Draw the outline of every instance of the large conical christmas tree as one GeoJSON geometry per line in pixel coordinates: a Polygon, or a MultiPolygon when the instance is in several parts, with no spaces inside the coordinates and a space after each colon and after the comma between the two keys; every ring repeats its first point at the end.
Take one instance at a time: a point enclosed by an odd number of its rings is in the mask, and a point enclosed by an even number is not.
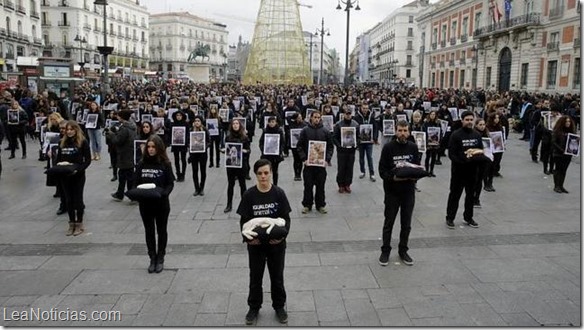
{"type": "Polygon", "coordinates": [[[243,84],[254,84],[259,82],[266,84],[312,84],[311,75],[306,53],[298,5],[297,0],[262,0],[258,14],[250,53],[243,78],[243,84]]]}

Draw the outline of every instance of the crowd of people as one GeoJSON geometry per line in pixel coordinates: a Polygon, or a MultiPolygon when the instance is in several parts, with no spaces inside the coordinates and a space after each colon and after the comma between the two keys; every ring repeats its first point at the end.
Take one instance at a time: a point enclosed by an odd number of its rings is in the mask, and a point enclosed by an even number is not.
{"type": "Polygon", "coordinates": [[[493,177],[502,177],[501,162],[510,131],[523,132],[522,140],[529,141],[528,152],[534,162],[542,161],[545,175],[553,174],[555,193],[569,193],[563,186],[571,157],[579,155],[580,100],[578,95],[550,95],[535,93],[424,89],[414,88],[394,89],[360,86],[345,88],[339,86],[205,85],[186,82],[119,80],[113,84],[110,93],[99,95],[99,87],[86,83],[77,86],[73,96],[66,91],[33,93],[21,88],[3,91],[0,107],[0,144],[7,137],[11,162],[20,148],[23,160],[27,155],[27,141],[39,140],[39,161],[46,162],[47,185],[56,187],[55,197],[60,197],[59,214],[69,213],[69,225],[65,235],[80,235],[83,231],[85,173],[92,161],[101,161],[105,142],[112,172],[111,181],[119,184],[112,197],[117,202],[126,198],[138,203],[145,230],[150,273],[162,272],[164,265],[170,197],[175,182],[185,182],[188,163],[191,167],[195,197],[205,195],[207,168],[226,167],[227,189],[225,213],[232,212],[235,182],[239,184],[241,200],[237,212],[241,217],[242,231],[248,222],[261,217],[284,219],[286,231],[276,239],[246,239],[250,256],[250,288],[248,322],[255,320],[262,302],[261,281],[266,259],[272,280],[273,306],[280,321],[286,322],[283,276],[285,237],[290,227],[290,207],[283,187],[279,187],[280,164],[292,155],[293,181],[303,181],[302,213],[327,213],[325,187],[327,172],[336,150],[338,194],[350,194],[356,155],[359,151],[359,178],[377,182],[373,159],[374,145],[382,145],[377,172],[383,181],[385,209],[380,264],[387,266],[391,249],[391,235],[396,216],[400,210],[399,257],[405,265],[413,265],[413,260],[407,251],[418,180],[422,177],[435,177],[434,167],[442,165],[441,158],[448,156],[451,161],[450,191],[445,214],[446,227],[453,229],[460,198],[465,191],[463,220],[471,229],[480,227],[473,217],[473,209],[481,207],[480,196],[483,191],[494,192],[493,177]],[[255,152],[259,148],[260,161],[250,167],[250,155],[255,152]],[[247,190],[252,168],[259,184],[247,190]],[[276,209],[268,207],[275,199],[281,203],[276,209]],[[257,130],[262,133],[253,141],[257,130]]]}

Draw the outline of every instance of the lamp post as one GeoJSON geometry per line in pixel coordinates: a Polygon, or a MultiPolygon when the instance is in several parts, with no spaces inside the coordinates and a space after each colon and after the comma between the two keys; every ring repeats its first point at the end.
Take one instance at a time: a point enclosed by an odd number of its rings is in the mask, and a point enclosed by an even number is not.
{"type": "Polygon", "coordinates": [[[393,83],[395,79],[391,79],[397,75],[394,72],[394,70],[396,66],[399,62],[397,59],[394,59],[389,62],[389,74],[388,78],[391,88],[392,81],[393,83]]]}
{"type": "Polygon", "coordinates": [[[474,54],[475,68],[473,78],[473,90],[476,90],[477,88],[478,76],[478,50],[481,49],[479,45],[476,44],[472,47],[474,54]]]}
{"type": "Polygon", "coordinates": [[[349,81],[349,76],[348,78],[349,72],[348,62],[349,54],[349,48],[350,14],[350,9],[353,8],[358,11],[360,10],[359,4],[359,0],[338,0],[338,4],[336,8],[338,10],[343,10],[341,4],[345,5],[345,9],[343,9],[347,12],[346,35],[346,39],[345,62],[345,70],[344,83],[345,87],[348,87],[349,81]]]}
{"type": "Polygon", "coordinates": [[[78,63],[80,67],[80,74],[83,79],[84,76],[84,69],[85,61],[83,55],[83,44],[87,43],[87,39],[86,41],[85,37],[81,37],[80,35],[76,35],[76,36],[74,39],[75,42],[79,42],[80,57],[80,61],[78,63]]]}
{"type": "Polygon", "coordinates": [[[101,102],[105,102],[106,95],[109,91],[109,86],[108,65],[109,67],[108,57],[113,51],[114,48],[110,46],[109,48],[107,45],[107,7],[108,3],[107,0],[94,0],[94,5],[103,5],[103,29],[104,45],[97,47],[99,52],[103,57],[103,79],[101,89],[101,102]]]}
{"type": "Polygon", "coordinates": [[[310,42],[308,46],[310,47],[310,51],[309,55],[310,63],[311,81],[312,82],[314,82],[313,67],[312,58],[313,60],[313,46],[317,43],[313,43],[313,38],[314,34],[310,33],[310,42]]]}
{"type": "Polygon", "coordinates": [[[323,47],[325,32],[326,36],[330,36],[330,31],[327,27],[327,29],[324,28],[324,18],[322,18],[321,29],[316,28],[316,32],[315,35],[318,36],[320,32],[321,39],[320,60],[320,66],[317,84],[321,84],[322,80],[323,64],[323,47]]]}

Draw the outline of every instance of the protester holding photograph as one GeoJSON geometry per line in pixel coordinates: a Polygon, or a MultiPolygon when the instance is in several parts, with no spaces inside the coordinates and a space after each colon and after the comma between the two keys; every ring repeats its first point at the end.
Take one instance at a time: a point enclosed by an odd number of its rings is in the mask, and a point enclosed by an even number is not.
{"type": "Polygon", "coordinates": [[[552,139],[552,133],[553,127],[551,127],[551,122],[556,122],[559,117],[561,116],[560,111],[560,104],[555,102],[550,104],[550,114],[542,128],[541,139],[540,159],[543,164],[543,172],[547,175],[551,175],[554,171],[554,163],[552,139]]]}
{"type": "MultiPolygon", "coordinates": [[[[259,146],[261,154],[260,158],[269,160],[272,165],[272,172],[273,184],[277,186],[278,184],[278,171],[279,163],[283,160],[284,138],[284,133],[278,123],[277,117],[271,115],[268,120],[268,125],[263,131],[259,141],[259,146]],[[278,147],[278,155],[265,155],[266,145],[266,134],[275,134],[279,136],[278,147]]],[[[270,141],[271,143],[275,143],[275,141],[270,141]]]]}
{"type": "Polygon", "coordinates": [[[132,187],[132,183],[134,171],[134,142],[137,137],[137,131],[135,123],[130,118],[133,112],[128,110],[122,110],[118,114],[119,125],[109,129],[106,134],[106,138],[110,140],[116,151],[116,166],[118,170],[118,187],[116,192],[111,195],[116,201],[122,201],[124,197],[124,190],[127,186],[127,191],[132,187]]]}
{"type": "Polygon", "coordinates": [[[205,151],[201,153],[190,153],[188,161],[191,164],[195,191],[192,196],[204,196],[204,190],[206,179],[206,174],[207,150],[210,147],[211,143],[209,132],[203,123],[204,121],[203,117],[196,115],[193,120],[192,131],[195,132],[205,132],[205,151]],[[199,176],[199,171],[200,173],[200,179],[199,176]]]}
{"type": "MultiPolygon", "coordinates": [[[[285,140],[292,151],[293,161],[294,181],[301,181],[302,179],[301,175],[303,168],[303,162],[298,153],[296,144],[293,148],[292,139],[292,133],[290,133],[290,138],[285,140]]],[[[306,122],[303,119],[302,115],[298,112],[296,112],[290,117],[289,130],[295,130],[302,129],[306,126],[306,122]]]]}
{"type": "MultiPolygon", "coordinates": [[[[480,197],[483,187],[483,181],[484,183],[484,190],[489,192],[496,191],[492,187],[492,177],[490,182],[487,176],[491,170],[492,166],[492,162],[478,162],[478,169],[476,175],[474,190],[474,201],[473,206],[476,208],[481,208],[480,197]]],[[[481,138],[489,138],[489,130],[486,126],[485,120],[481,118],[477,118],[475,121],[474,130],[480,134],[481,138]]]]}
{"type": "MultiPolygon", "coordinates": [[[[182,138],[183,145],[171,145],[171,151],[174,155],[174,159],[177,181],[178,182],[183,182],[185,178],[185,174],[187,163],[187,156],[189,141],[189,131],[190,133],[189,125],[186,120],[185,114],[182,111],[178,111],[173,114],[172,128],[184,128],[184,135],[182,138]]],[[[172,130],[173,134],[177,130],[172,130]]]]}
{"type": "Polygon", "coordinates": [[[167,156],[166,148],[161,138],[156,135],[152,135],[147,139],[146,149],[142,155],[141,160],[136,167],[135,175],[132,181],[134,189],[143,190],[156,190],[157,195],[138,199],[140,213],[144,227],[147,249],[150,260],[150,264],[148,268],[148,273],[160,273],[163,269],[167,243],[167,227],[170,210],[169,196],[174,187],[174,177],[171,163],[167,156]],[[156,243],[156,233],[158,233],[158,247],[156,243]]]}
{"type": "Polygon", "coordinates": [[[355,159],[355,154],[357,142],[356,133],[359,129],[359,124],[353,119],[350,111],[347,111],[340,115],[342,119],[335,124],[333,134],[333,140],[337,150],[337,162],[338,170],[336,179],[339,189],[339,193],[351,193],[351,186],[353,179],[353,171],[355,159]],[[353,145],[346,145],[342,142],[345,137],[342,134],[343,128],[353,128],[353,135],[352,139],[353,145]]]}
{"type": "Polygon", "coordinates": [[[568,134],[575,134],[575,126],[570,116],[564,115],[558,119],[554,127],[552,134],[553,155],[556,168],[553,173],[554,181],[554,192],[561,193],[569,193],[564,187],[564,184],[566,173],[571,161],[572,157],[573,156],[565,154],[567,139],[568,141],[568,134]]]}
{"type": "Polygon", "coordinates": [[[9,140],[9,147],[11,154],[8,159],[12,159],[15,158],[15,151],[17,147],[19,140],[22,151],[22,159],[26,159],[27,155],[26,144],[25,136],[28,123],[28,114],[24,111],[16,100],[12,100],[10,104],[10,108],[8,111],[8,121],[6,127],[8,128],[9,140]],[[10,116],[13,115],[12,121],[10,116]]]}
{"type": "Polygon", "coordinates": [[[360,107],[355,116],[355,120],[359,125],[359,126],[368,124],[374,126],[367,139],[361,134],[360,134],[358,146],[359,150],[359,164],[361,173],[359,177],[362,180],[365,176],[365,155],[367,159],[370,181],[374,182],[376,181],[373,160],[373,144],[378,144],[377,140],[378,136],[378,129],[376,129],[375,119],[372,112],[370,112],[369,106],[367,103],[363,102],[360,107]],[[366,143],[370,141],[374,143],[366,143]]]}
{"type": "Polygon", "coordinates": [[[100,160],[100,156],[102,148],[102,129],[104,125],[104,119],[103,114],[99,105],[95,101],[89,102],[89,114],[93,114],[97,115],[97,120],[95,128],[87,128],[86,130],[87,132],[92,154],[92,160],[100,160]]]}
{"type": "Polygon", "coordinates": [[[235,182],[238,181],[241,195],[242,196],[246,189],[246,180],[245,178],[247,171],[245,167],[246,159],[249,159],[250,149],[250,143],[245,131],[238,120],[232,120],[229,126],[229,129],[224,142],[241,143],[243,147],[242,153],[243,153],[241,161],[243,165],[241,168],[226,168],[228,181],[227,198],[227,204],[224,210],[224,213],[229,213],[232,209],[232,205],[235,182]]]}
{"type": "MultiPolygon", "coordinates": [[[[489,187],[491,191],[495,191],[492,184],[493,180],[493,177],[500,177],[501,165],[502,157],[504,152],[493,153],[493,161],[486,174],[487,182],[489,187]]],[[[505,143],[504,138],[504,134],[503,130],[504,128],[501,123],[500,116],[498,112],[494,112],[487,117],[486,126],[489,133],[497,132],[501,132],[502,142],[505,143]]]]}
{"type": "Polygon", "coordinates": [[[69,174],[60,176],[60,182],[66,201],[66,205],[69,218],[69,228],[66,234],[68,236],[79,236],[84,230],[83,218],[85,206],[83,195],[86,178],[85,171],[91,163],[91,154],[89,144],[76,121],[68,121],[65,126],[65,133],[61,141],[57,153],[57,165],[73,165],[75,169],[69,174]]]}
{"type": "Polygon", "coordinates": [[[220,153],[221,137],[223,134],[223,129],[221,123],[221,119],[219,116],[217,107],[211,107],[208,112],[207,118],[212,119],[216,119],[218,124],[219,133],[218,135],[210,136],[209,151],[209,168],[212,168],[215,164],[218,169],[220,166],[220,153]],[[215,157],[213,156],[215,152],[215,157]]]}
{"type": "Polygon", "coordinates": [[[424,161],[426,171],[430,173],[429,177],[435,177],[434,170],[440,145],[440,128],[441,126],[439,122],[438,123],[437,111],[431,111],[428,115],[423,125],[422,130],[427,133],[427,148],[426,152],[425,163],[424,161]],[[438,136],[434,135],[431,135],[428,129],[429,127],[434,128],[438,128],[438,136]]]}

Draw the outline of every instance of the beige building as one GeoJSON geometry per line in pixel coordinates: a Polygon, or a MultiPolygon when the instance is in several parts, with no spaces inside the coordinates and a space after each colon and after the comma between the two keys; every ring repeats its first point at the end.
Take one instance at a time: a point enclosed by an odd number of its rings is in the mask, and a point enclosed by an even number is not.
{"type": "Polygon", "coordinates": [[[172,12],[168,13],[154,14],[150,16],[150,69],[161,72],[167,77],[185,77],[189,56],[198,46],[208,46],[208,58],[197,57],[196,61],[210,64],[210,79],[217,80],[225,80],[228,63],[228,33],[226,25],[193,15],[187,12],[172,12]]]}
{"type": "Polygon", "coordinates": [[[452,0],[443,0],[432,5],[417,18],[422,46],[418,54],[419,74],[422,86],[442,88],[481,88],[500,91],[517,90],[552,92],[580,92],[580,23],[579,16],[580,6],[577,0],[527,0],[523,1],[489,0],[458,1],[452,0]]]}

